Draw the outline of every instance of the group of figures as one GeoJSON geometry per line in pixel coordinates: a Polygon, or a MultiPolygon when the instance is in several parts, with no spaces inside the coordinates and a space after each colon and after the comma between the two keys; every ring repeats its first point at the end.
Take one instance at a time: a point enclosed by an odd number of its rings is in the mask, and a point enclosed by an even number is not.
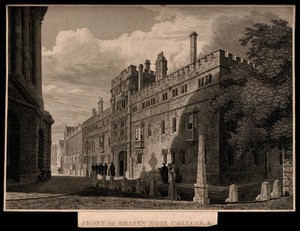
{"type": "Polygon", "coordinates": [[[175,180],[175,173],[174,164],[170,164],[170,162],[167,167],[165,163],[162,164],[164,165],[160,168],[157,169],[160,171],[160,174],[162,178],[162,182],[164,183],[168,183],[172,181],[173,183],[175,180]]]}
{"type": "Polygon", "coordinates": [[[102,176],[107,176],[107,175],[111,176],[115,176],[116,172],[115,174],[115,168],[114,163],[111,163],[110,167],[108,169],[108,165],[105,163],[101,163],[103,164],[99,163],[100,164],[95,163],[91,166],[92,171],[92,175],[97,176],[98,174],[102,176]]]}

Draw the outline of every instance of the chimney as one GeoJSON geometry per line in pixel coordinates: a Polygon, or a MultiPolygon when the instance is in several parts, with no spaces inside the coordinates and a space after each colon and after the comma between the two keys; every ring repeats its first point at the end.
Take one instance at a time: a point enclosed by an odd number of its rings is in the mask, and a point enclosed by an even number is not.
{"type": "Polygon", "coordinates": [[[93,108],[92,111],[92,116],[96,116],[97,114],[97,112],[95,108],[93,108]]]}
{"type": "Polygon", "coordinates": [[[98,108],[98,113],[104,112],[103,111],[103,99],[100,95],[99,97],[98,108]]]}
{"type": "Polygon", "coordinates": [[[197,38],[198,34],[195,31],[190,34],[190,63],[192,63],[196,62],[197,58],[197,38]]]}
{"type": "Polygon", "coordinates": [[[146,73],[149,73],[150,69],[150,64],[151,66],[150,60],[146,59],[144,64],[145,66],[145,73],[147,69],[149,71],[146,73]]]}
{"type": "Polygon", "coordinates": [[[143,66],[141,63],[138,67],[138,90],[139,92],[142,88],[143,90],[143,66]]]}
{"type": "Polygon", "coordinates": [[[161,79],[166,77],[167,75],[167,69],[168,71],[167,65],[167,61],[165,57],[164,56],[163,52],[162,52],[158,54],[157,59],[155,64],[156,66],[156,81],[160,80],[161,79]]]}

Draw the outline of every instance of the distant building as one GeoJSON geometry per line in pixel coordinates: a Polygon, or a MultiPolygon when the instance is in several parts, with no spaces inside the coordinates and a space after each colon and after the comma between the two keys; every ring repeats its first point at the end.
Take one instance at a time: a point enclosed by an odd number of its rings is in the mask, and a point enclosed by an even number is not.
{"type": "Polygon", "coordinates": [[[74,175],[82,175],[83,164],[82,147],[82,126],[83,125],[79,124],[77,126],[71,127],[66,125],[65,127],[64,136],[64,152],[63,165],[63,169],[64,173],[66,173],[74,175]]]}
{"type": "Polygon", "coordinates": [[[58,141],[57,150],[57,163],[58,169],[61,171],[58,173],[63,173],[64,167],[64,158],[65,148],[65,144],[64,140],[60,140],[58,141]]]}
{"type": "Polygon", "coordinates": [[[58,155],[57,151],[58,147],[57,149],[57,144],[52,144],[51,147],[51,172],[53,173],[57,173],[58,171],[58,155]]]}
{"type": "Polygon", "coordinates": [[[49,112],[44,109],[44,105],[42,91],[42,68],[41,64],[42,60],[41,51],[41,24],[48,7],[22,7],[8,6],[8,87],[7,142],[6,165],[6,178],[8,186],[10,183],[25,184],[35,182],[41,168],[50,169],[51,161],[51,126],[54,122],[49,112]]]}
{"type": "Polygon", "coordinates": [[[249,66],[253,64],[222,50],[217,50],[199,59],[197,57],[197,35],[194,31],[190,36],[190,64],[168,75],[167,61],[162,52],[158,54],[155,64],[155,73],[151,68],[150,60],[137,66],[131,65],[111,81],[111,108],[106,110],[93,110],[93,116],[83,123],[83,145],[84,165],[89,172],[91,164],[98,162],[115,162],[117,176],[125,176],[129,178],[146,177],[158,173],[158,168],[164,163],[175,163],[177,182],[196,183],[196,173],[198,150],[198,138],[200,133],[205,136],[205,152],[207,179],[209,184],[219,184],[231,182],[244,182],[254,180],[262,180],[269,177],[276,178],[282,178],[282,161],[280,152],[274,148],[269,154],[263,150],[256,152],[250,152],[240,160],[235,160],[234,156],[235,150],[227,143],[227,132],[232,131],[234,124],[224,122],[222,111],[212,112],[210,105],[210,96],[214,93],[219,91],[221,78],[228,72],[229,68],[239,62],[247,62],[249,66]]]}
{"type": "Polygon", "coordinates": [[[111,155],[111,151],[110,147],[111,143],[110,124],[110,110],[109,108],[103,111],[103,100],[100,96],[98,104],[98,114],[95,108],[94,110],[93,108],[92,115],[90,118],[83,122],[82,129],[83,154],[83,169],[86,175],[91,171],[91,165],[97,163],[109,163],[114,160],[111,155]]]}

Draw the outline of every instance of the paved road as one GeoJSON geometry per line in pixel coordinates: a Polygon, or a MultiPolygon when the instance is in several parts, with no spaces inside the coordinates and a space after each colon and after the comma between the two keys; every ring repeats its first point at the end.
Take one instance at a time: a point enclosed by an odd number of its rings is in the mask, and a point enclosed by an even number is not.
{"type": "Polygon", "coordinates": [[[6,199],[10,200],[11,199],[28,198],[32,198],[50,196],[54,196],[73,193],[84,189],[92,185],[91,179],[84,177],[71,176],[63,175],[56,175],[51,178],[51,180],[47,182],[37,183],[27,185],[17,186],[12,186],[7,189],[6,199]]]}
{"type": "Polygon", "coordinates": [[[293,197],[284,197],[280,199],[259,203],[218,204],[214,204],[204,207],[191,201],[173,201],[162,199],[157,200],[152,199],[123,197],[117,193],[110,195],[105,195],[104,189],[96,189],[92,187],[93,183],[91,179],[84,177],[66,176],[63,175],[59,176],[53,176],[51,181],[47,182],[8,188],[6,195],[6,209],[13,210],[17,209],[28,210],[64,210],[95,209],[211,209],[224,210],[249,209],[253,210],[286,209],[292,210],[293,206],[293,197]],[[85,189],[89,187],[88,193],[75,194],[71,194],[85,189]],[[33,198],[40,198],[38,199],[31,199],[33,198]]]}

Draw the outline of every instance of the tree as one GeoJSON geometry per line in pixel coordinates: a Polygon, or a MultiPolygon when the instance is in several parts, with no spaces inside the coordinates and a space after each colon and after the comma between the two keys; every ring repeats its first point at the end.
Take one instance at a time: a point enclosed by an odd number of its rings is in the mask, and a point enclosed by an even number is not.
{"type": "Polygon", "coordinates": [[[221,81],[221,87],[220,91],[213,95],[211,102],[214,109],[220,109],[224,114],[224,122],[231,125],[228,131],[228,143],[236,149],[236,159],[241,158],[244,153],[262,148],[267,144],[277,144],[284,138],[292,138],[292,29],[285,20],[272,20],[270,25],[259,23],[245,29],[244,37],[240,39],[241,46],[248,46],[247,56],[249,60],[256,64],[255,68],[246,63],[238,63],[230,68],[221,81]]]}

